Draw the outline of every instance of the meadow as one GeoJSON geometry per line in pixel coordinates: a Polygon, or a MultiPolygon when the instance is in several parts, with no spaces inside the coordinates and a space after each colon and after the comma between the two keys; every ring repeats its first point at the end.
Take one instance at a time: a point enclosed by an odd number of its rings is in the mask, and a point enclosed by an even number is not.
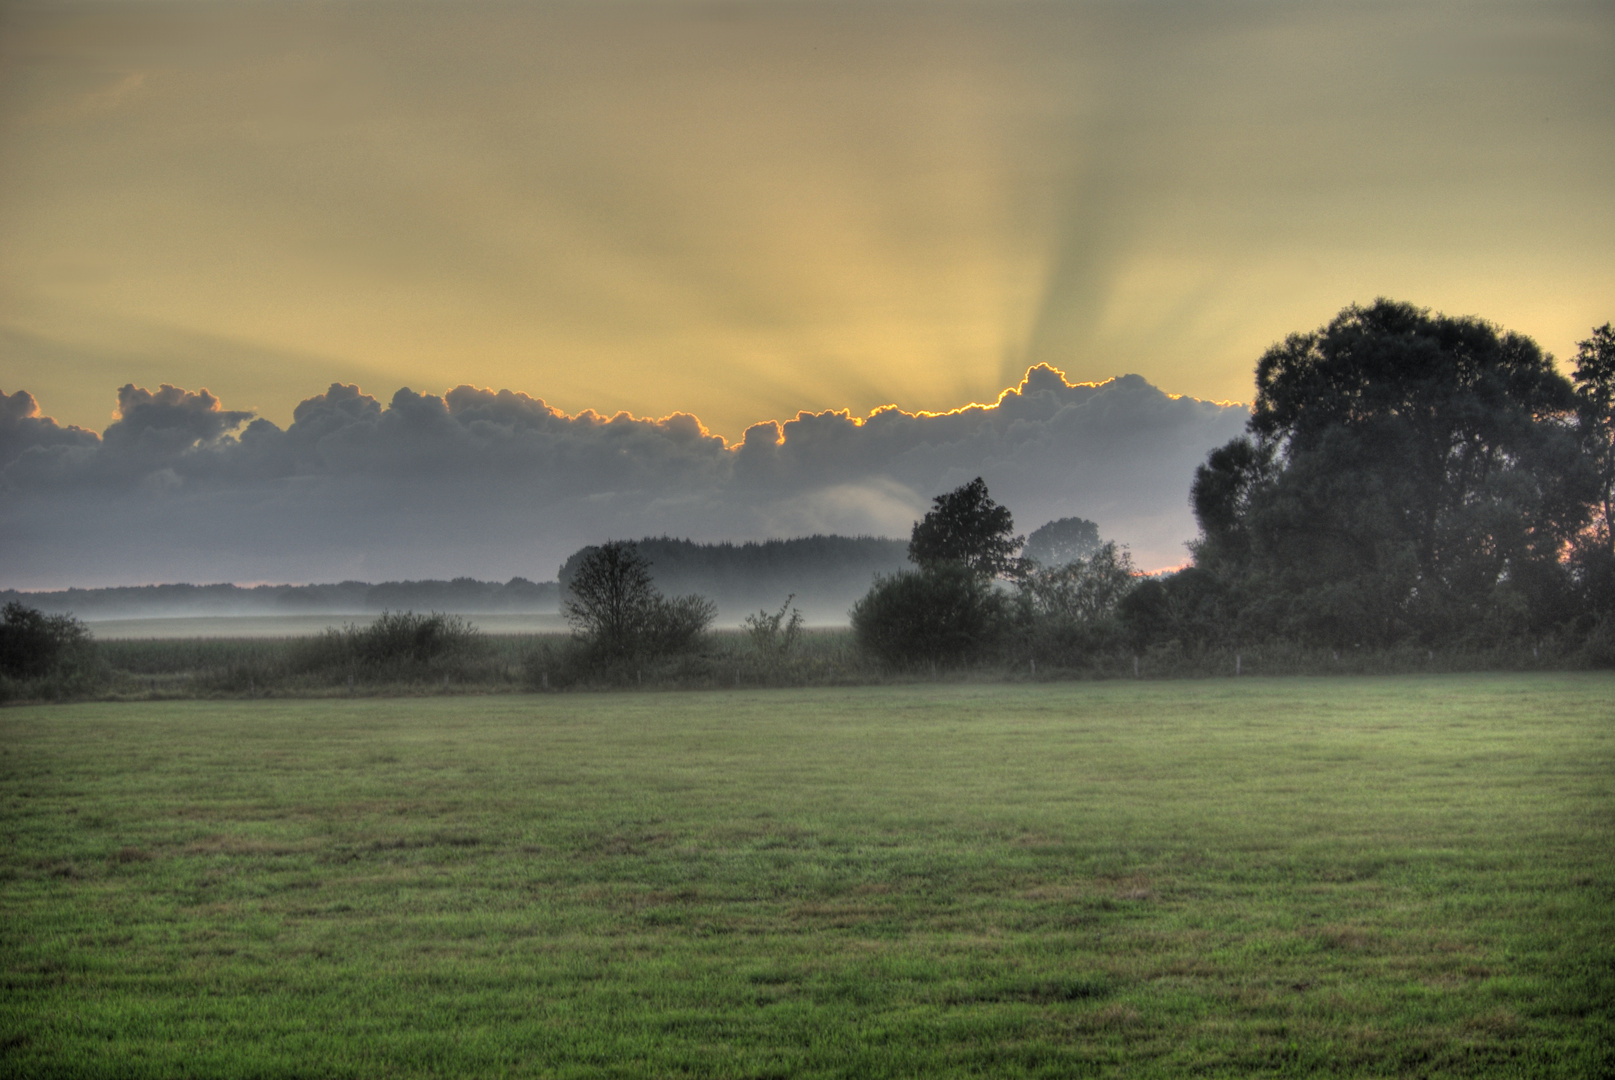
{"type": "Polygon", "coordinates": [[[1607,672],[1490,675],[890,685],[731,691],[76,703],[0,710],[0,980],[0,1076],[541,1076],[1608,1076],[1615,1068],[1615,680],[1607,672]]]}

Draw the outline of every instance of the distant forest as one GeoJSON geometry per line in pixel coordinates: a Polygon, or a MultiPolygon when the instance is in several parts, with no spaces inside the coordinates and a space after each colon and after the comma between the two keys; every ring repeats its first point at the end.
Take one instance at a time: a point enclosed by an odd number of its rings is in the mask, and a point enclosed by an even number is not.
{"type": "MultiPolygon", "coordinates": [[[[869,590],[876,574],[890,574],[908,566],[908,541],[864,536],[815,535],[803,538],[755,542],[706,544],[666,537],[642,539],[637,545],[639,555],[649,562],[656,588],[668,596],[699,594],[716,602],[725,621],[762,608],[778,608],[790,594],[796,596],[795,605],[810,621],[844,622],[852,605],[869,590]]],[[[564,592],[591,547],[574,552],[561,567],[559,587],[564,592]]]]}
{"type": "Polygon", "coordinates": [[[49,614],[70,613],[81,619],[289,614],[349,614],[390,610],[438,611],[455,613],[554,612],[559,608],[559,586],[554,582],[535,583],[517,576],[504,583],[486,582],[464,577],[451,580],[394,581],[375,584],[351,580],[335,584],[238,586],[231,584],[176,584],[32,592],[0,590],[0,604],[15,601],[49,614]]]}
{"type": "MultiPolygon", "coordinates": [[[[0,589],[0,604],[15,601],[48,614],[68,614],[87,620],[154,617],[378,613],[384,610],[467,614],[558,612],[565,584],[590,547],[575,551],[560,569],[561,580],[537,583],[517,576],[503,583],[469,579],[372,582],[348,581],[334,584],[237,586],[232,584],[178,584],[30,592],[0,589]]],[[[805,538],[759,542],[703,544],[681,539],[649,538],[638,543],[640,553],[650,561],[656,586],[667,595],[698,593],[716,602],[725,621],[735,621],[755,608],[778,608],[791,593],[804,616],[816,621],[844,622],[852,604],[868,590],[876,574],[888,574],[907,566],[907,540],[817,535],[805,538]]]]}

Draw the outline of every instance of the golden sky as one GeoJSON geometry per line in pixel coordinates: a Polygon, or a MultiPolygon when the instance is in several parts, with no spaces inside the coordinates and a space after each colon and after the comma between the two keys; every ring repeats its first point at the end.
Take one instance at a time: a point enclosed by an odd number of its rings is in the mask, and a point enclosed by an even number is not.
{"type": "Polygon", "coordinates": [[[1457,314],[1478,314],[1530,335],[1562,358],[1615,311],[1615,8],[1601,3],[1282,3],[484,2],[122,3],[0,3],[0,390],[28,389],[60,421],[105,428],[120,384],[200,386],[284,426],[297,402],[339,379],[385,397],[402,384],[435,394],[461,382],[524,391],[568,411],[690,412],[731,440],[748,424],[809,409],[942,409],[994,398],[1032,363],[1051,362],[1077,382],[1135,371],[1168,391],[1215,399],[1248,399],[1255,357],[1273,341],[1382,294],[1457,314]]]}

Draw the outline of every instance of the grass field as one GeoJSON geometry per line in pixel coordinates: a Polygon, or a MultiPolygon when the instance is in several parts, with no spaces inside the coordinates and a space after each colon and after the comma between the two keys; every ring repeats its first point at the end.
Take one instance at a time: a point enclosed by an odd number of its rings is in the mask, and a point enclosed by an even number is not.
{"type": "Polygon", "coordinates": [[[1213,1075],[1610,1076],[1615,1058],[1615,677],[1594,674],[904,686],[742,692],[95,704],[1,710],[0,1074],[24,1076],[947,1076],[1213,1075]]]}

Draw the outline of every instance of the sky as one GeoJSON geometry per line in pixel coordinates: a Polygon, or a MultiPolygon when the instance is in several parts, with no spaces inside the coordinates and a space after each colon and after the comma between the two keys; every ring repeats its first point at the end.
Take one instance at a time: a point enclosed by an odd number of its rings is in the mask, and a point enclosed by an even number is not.
{"type": "MultiPolygon", "coordinates": [[[[1615,305],[1615,6],[1603,3],[836,2],[625,0],[579,3],[122,1],[0,4],[0,353],[3,585],[30,587],[193,579],[318,580],[366,574],[537,576],[600,529],[754,538],[831,525],[900,534],[947,477],[981,474],[1017,496],[1024,529],[1065,513],[1092,517],[1151,566],[1182,561],[1192,464],[1229,432],[1265,347],[1380,295],[1503,324],[1565,359],[1615,305]],[[497,439],[457,458],[472,475],[416,474],[418,541],[397,537],[397,506],[342,509],[332,491],[370,475],[351,460],[296,454],[243,476],[249,423],[294,441],[295,414],[335,386],[393,416],[403,388],[459,424],[451,390],[510,392],[575,436],[626,410],[634,433],[691,428],[716,461],[606,515],[560,501],[466,539],[433,515],[499,514],[515,483],[485,478],[497,439]],[[798,414],[859,419],[889,405],[940,446],[928,471],[873,452],[849,465],[801,464],[779,506],[735,481],[748,428],[776,421],[809,446],[798,414]],[[1003,416],[976,409],[980,432],[940,434],[921,414],[996,402],[1039,364],[1094,392],[1025,422],[1071,457],[1038,464],[982,440],[1003,416]],[[1116,445],[1048,433],[1100,400],[1141,404],[1160,399],[1155,428],[1127,433],[1129,492],[1103,497],[1092,474],[1116,469],[1116,445]],[[206,523],[266,506],[293,507],[311,540],[271,548],[206,523]],[[164,429],[164,458],[133,454],[113,421],[141,402],[189,419],[164,429]],[[73,425],[111,440],[63,442],[73,425]],[[162,531],[191,521],[184,544],[162,531]]],[[[524,473],[521,484],[603,505],[627,490],[603,459],[569,477],[524,473]]],[[[567,470],[572,459],[536,456],[525,467],[567,470]]]]}

